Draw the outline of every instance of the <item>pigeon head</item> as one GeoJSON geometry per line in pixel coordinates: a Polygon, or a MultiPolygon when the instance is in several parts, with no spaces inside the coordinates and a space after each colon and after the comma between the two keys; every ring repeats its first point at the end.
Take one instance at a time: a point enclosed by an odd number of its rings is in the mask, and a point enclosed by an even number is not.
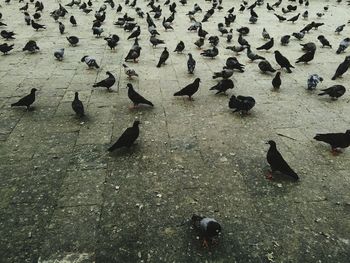
{"type": "Polygon", "coordinates": [[[86,57],[89,57],[86,55],[82,57],[81,62],[84,62],[86,57]]]}
{"type": "Polygon", "coordinates": [[[36,88],[32,88],[31,90],[31,94],[35,93],[37,90],[36,88]]]}
{"type": "Polygon", "coordinates": [[[268,144],[272,147],[276,147],[276,142],[272,140],[270,140],[265,144],[268,144]]]}
{"type": "Polygon", "coordinates": [[[133,87],[131,83],[128,83],[127,86],[127,88],[133,88],[133,87]]]}
{"type": "Polygon", "coordinates": [[[196,78],[195,81],[197,83],[201,82],[200,78],[196,78]]]}
{"type": "Polygon", "coordinates": [[[133,124],[134,127],[137,127],[141,122],[139,120],[135,120],[133,124]]]}

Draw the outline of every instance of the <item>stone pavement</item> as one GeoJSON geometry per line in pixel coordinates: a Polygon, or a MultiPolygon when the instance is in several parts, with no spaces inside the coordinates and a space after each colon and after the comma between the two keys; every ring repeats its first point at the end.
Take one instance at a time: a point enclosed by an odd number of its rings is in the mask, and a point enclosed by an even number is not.
{"type": "MultiPolygon", "coordinates": [[[[254,96],[257,103],[250,116],[242,117],[228,110],[228,96],[214,94],[208,89],[217,82],[211,79],[213,72],[221,69],[227,57],[235,55],[226,48],[225,37],[220,37],[219,56],[213,60],[202,58],[193,44],[198,35],[185,31],[190,24],[186,15],[196,1],[188,0],[189,4],[183,7],[178,3],[174,31],[165,32],[160,21],[156,21],[161,39],[165,40],[169,51],[173,51],[178,41],[183,40],[186,46],[184,54],[171,53],[166,66],[155,68],[163,47],[151,48],[145,20],[137,18],[142,30],[140,43],[142,47],[139,63],[127,63],[141,75],[131,81],[138,91],[155,104],[154,108],[129,109],[126,85],[129,81],[123,72],[121,64],[133,41],[127,39],[128,33],[113,25],[120,15],[108,7],[103,36],[118,34],[121,40],[115,51],[110,51],[104,40],[92,37],[91,26],[94,11],[86,16],[74,6],[63,20],[67,33],[62,36],[49,13],[58,7],[57,0],[44,1],[45,11],[39,23],[47,25],[47,30],[36,31],[24,25],[23,14],[17,9],[24,4],[14,0],[8,5],[1,3],[0,11],[8,29],[16,31],[15,49],[0,59],[0,262],[254,262],[349,262],[350,254],[350,150],[336,157],[330,155],[329,146],[311,139],[318,132],[343,132],[350,127],[349,93],[335,102],[305,90],[308,74],[317,73],[326,79],[318,88],[341,84],[349,88],[350,73],[334,82],[329,79],[348,52],[336,56],[335,49],[341,40],[350,35],[349,24],[340,35],[334,33],[335,27],[350,20],[347,3],[335,4],[336,1],[311,1],[309,20],[299,20],[295,24],[281,23],[264,7],[256,8],[260,20],[254,25],[249,25],[251,32],[246,38],[255,48],[265,43],[260,34],[264,26],[276,41],[275,47],[293,62],[302,54],[299,43],[317,42],[316,58],[309,64],[296,66],[292,74],[282,73],[282,86],[280,92],[271,91],[271,75],[260,74],[257,63],[250,63],[244,54],[236,56],[246,67],[246,72],[233,74],[235,87],[229,94],[254,96]],[[224,228],[219,245],[208,250],[203,248],[188,224],[182,224],[194,213],[215,217],[224,228]],[[266,161],[268,139],[276,140],[279,150],[302,178],[296,183],[281,179],[266,180],[265,175],[269,168],[266,161]],[[105,151],[135,118],[141,121],[141,133],[136,145],[130,150],[123,150],[111,155],[105,151]],[[289,46],[281,46],[278,41],[282,35],[298,31],[312,20],[327,23],[317,31],[313,30],[300,42],[292,37],[289,46]],[[203,81],[194,102],[171,96],[175,91],[193,81],[198,76],[203,81]],[[33,86],[39,90],[33,112],[9,106],[20,97],[28,93],[33,86]],[[87,111],[87,117],[83,122],[74,116],[71,107],[74,91],[78,91],[87,111]],[[119,79],[110,94],[101,88],[92,88],[93,83],[106,77],[105,71],[111,71],[119,79]],[[100,70],[88,70],[80,60],[83,55],[93,55],[101,66],[100,70]],[[187,75],[186,52],[191,52],[197,61],[195,76],[187,75]],[[28,54],[20,51],[29,39],[36,40],[41,51],[35,54],[28,54]],[[334,47],[321,49],[316,37],[323,33],[334,47]],[[61,62],[54,60],[53,51],[61,47],[66,49],[65,59],[61,62]],[[70,35],[80,36],[80,46],[70,47],[65,38],[70,35]],[[72,13],[80,24],[74,29],[68,21],[72,13]],[[320,19],[315,16],[329,3],[329,11],[320,19]]],[[[227,12],[216,12],[204,27],[212,35],[218,35],[217,26],[227,12]]],[[[235,29],[248,23],[249,13],[244,11],[231,26],[235,29]]],[[[273,52],[259,52],[276,67],[273,52]]],[[[224,0],[225,10],[233,5],[238,9],[240,1],[224,0]]],[[[203,10],[209,10],[210,2],[198,0],[203,10]]],[[[138,0],[138,6],[147,12],[146,1],[138,0]]],[[[135,11],[122,5],[129,15],[136,16],[135,11]]],[[[94,10],[101,6],[103,1],[93,1],[94,10]]],[[[304,12],[304,6],[297,11],[285,16],[290,17],[298,12],[304,12]]],[[[169,16],[169,8],[163,7],[163,15],[169,16]]],[[[34,7],[30,3],[29,12],[33,14],[34,7]]],[[[237,31],[232,44],[237,44],[237,31]]],[[[196,14],[200,20],[203,14],[196,14]]]]}

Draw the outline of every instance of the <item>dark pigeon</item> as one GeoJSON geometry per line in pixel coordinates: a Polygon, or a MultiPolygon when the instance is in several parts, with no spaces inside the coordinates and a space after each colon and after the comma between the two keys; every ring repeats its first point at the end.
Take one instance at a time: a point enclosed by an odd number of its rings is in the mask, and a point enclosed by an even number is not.
{"type": "Polygon", "coordinates": [[[131,83],[129,83],[127,84],[128,90],[128,95],[129,99],[133,102],[133,108],[137,107],[140,104],[145,104],[153,107],[154,106],[152,102],[149,101],[142,96],[134,90],[134,89],[131,83]]]}
{"type": "Polygon", "coordinates": [[[189,98],[189,100],[193,100],[192,96],[197,92],[199,88],[200,78],[196,78],[193,83],[190,84],[185,87],[179,91],[175,93],[174,92],[174,96],[188,96],[189,98]]]}
{"type": "Polygon", "coordinates": [[[344,133],[334,133],[320,134],[316,134],[316,136],[314,138],[315,140],[320,141],[327,143],[331,146],[331,150],[333,154],[336,154],[340,152],[339,148],[345,149],[346,148],[350,146],[350,130],[348,130],[344,133]]]}
{"type": "Polygon", "coordinates": [[[238,96],[232,95],[229,101],[229,108],[233,109],[234,111],[232,112],[239,112],[242,114],[248,114],[249,110],[251,110],[255,105],[255,100],[253,97],[247,96],[238,96]]]}
{"type": "Polygon", "coordinates": [[[25,96],[26,97],[21,98],[18,102],[11,104],[11,107],[16,106],[23,106],[27,107],[27,111],[28,110],[30,109],[30,105],[34,103],[35,99],[35,92],[38,90],[34,88],[32,88],[30,94],[25,96]]]}
{"type": "Polygon", "coordinates": [[[109,152],[111,152],[119,148],[126,147],[126,148],[130,148],[134,143],[138,137],[139,135],[139,126],[140,122],[138,121],[134,121],[133,126],[126,129],[123,133],[113,145],[109,148],[108,149],[109,152]]]}
{"type": "Polygon", "coordinates": [[[73,101],[72,102],[72,108],[78,117],[79,115],[80,119],[82,117],[85,115],[84,111],[84,107],[82,102],[79,100],[79,96],[78,92],[75,92],[75,97],[73,101]]]}
{"type": "Polygon", "coordinates": [[[93,87],[103,87],[107,88],[108,91],[110,91],[110,88],[115,84],[116,80],[114,76],[111,72],[107,71],[106,74],[107,75],[109,76],[105,79],[101,81],[94,84],[93,87]]]}
{"type": "Polygon", "coordinates": [[[270,147],[267,153],[267,161],[269,164],[271,168],[271,172],[268,178],[272,180],[272,173],[276,171],[277,171],[285,175],[287,175],[291,177],[295,180],[299,180],[299,176],[292,169],[284,159],[280,153],[277,149],[275,141],[270,140],[266,143],[270,145],[270,147]]]}
{"type": "Polygon", "coordinates": [[[334,85],[329,88],[325,89],[321,89],[322,93],[318,94],[320,96],[324,95],[328,95],[334,100],[338,99],[339,97],[343,96],[346,91],[345,87],[342,85],[334,85]]]}

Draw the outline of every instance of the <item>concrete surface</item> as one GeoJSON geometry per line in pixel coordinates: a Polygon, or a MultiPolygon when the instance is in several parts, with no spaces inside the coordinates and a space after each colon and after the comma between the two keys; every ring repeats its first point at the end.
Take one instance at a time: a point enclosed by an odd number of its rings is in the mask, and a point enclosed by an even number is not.
{"type": "MultiPolygon", "coordinates": [[[[93,13],[85,15],[75,7],[66,9],[70,12],[63,20],[67,33],[62,36],[49,13],[58,7],[58,1],[44,1],[45,11],[39,23],[47,25],[47,30],[36,31],[24,25],[23,14],[17,10],[24,4],[13,0],[8,6],[2,1],[0,11],[8,29],[16,32],[15,48],[9,55],[0,57],[0,262],[7,262],[276,262],[349,262],[350,254],[350,161],[350,149],[338,156],[332,156],[329,147],[312,139],[317,132],[343,132],[350,127],[349,93],[335,102],[305,90],[308,74],[318,73],[325,79],[317,89],[339,83],[349,88],[350,73],[334,82],[330,79],[338,65],[350,51],[336,56],[335,49],[341,40],[350,35],[350,25],[339,35],[334,33],[335,28],[349,20],[350,8],[345,3],[337,4],[333,1],[311,1],[309,20],[301,19],[294,24],[279,21],[264,7],[255,8],[260,20],[254,25],[249,25],[251,33],[246,37],[254,49],[264,43],[261,34],[263,26],[277,41],[275,47],[293,62],[303,54],[298,43],[313,41],[317,44],[316,58],[307,65],[297,65],[292,74],[282,73],[282,86],[279,92],[271,91],[272,75],[261,74],[256,63],[249,63],[245,54],[237,55],[239,61],[246,65],[246,73],[234,73],[235,88],[227,94],[252,95],[258,101],[250,116],[242,117],[228,110],[228,96],[214,94],[208,89],[217,82],[211,79],[212,73],[221,69],[227,57],[235,54],[226,49],[225,38],[220,37],[219,56],[214,60],[202,58],[193,44],[198,35],[185,31],[190,24],[186,15],[196,1],[189,0],[187,6],[178,5],[174,31],[165,32],[160,21],[156,21],[160,34],[171,52],[179,40],[184,40],[186,47],[184,54],[171,53],[168,63],[159,69],[155,67],[163,47],[151,48],[145,21],[138,18],[142,32],[140,43],[143,49],[138,63],[127,63],[141,75],[131,81],[139,92],[155,104],[154,108],[127,109],[130,104],[125,87],[129,81],[120,66],[133,41],[125,39],[130,34],[112,24],[122,15],[108,8],[103,37],[113,32],[122,38],[115,51],[110,51],[104,40],[93,37],[90,29],[93,13]],[[203,248],[188,224],[182,224],[194,213],[215,217],[224,228],[219,245],[209,249],[203,248]],[[281,179],[267,180],[266,143],[270,139],[274,139],[283,155],[302,179],[296,183],[281,179]],[[134,148],[109,155],[105,150],[136,118],[142,121],[140,136],[134,148]],[[298,31],[312,20],[327,23],[317,31],[312,30],[301,42],[293,38],[288,46],[281,46],[278,41],[282,35],[298,31]],[[198,76],[203,80],[193,102],[171,96],[176,91],[198,76]],[[34,112],[8,106],[33,88],[39,89],[34,112]],[[118,82],[110,93],[100,88],[91,88],[94,82],[104,78],[107,69],[117,76],[118,82]],[[78,90],[87,112],[87,117],[83,122],[75,117],[70,104],[78,90]],[[83,55],[93,55],[101,66],[100,70],[86,70],[86,65],[79,62],[83,55]],[[186,52],[191,52],[198,63],[194,76],[187,75],[186,52]],[[20,51],[29,39],[36,40],[40,48],[40,53],[28,54],[20,51]],[[321,48],[316,38],[320,34],[326,35],[335,48],[321,48]],[[70,47],[64,37],[75,34],[81,38],[79,47],[70,47]],[[60,63],[53,58],[53,51],[61,47],[66,49],[65,59],[60,63]],[[68,20],[72,13],[80,25],[73,29],[68,20]],[[329,3],[329,10],[320,20],[315,16],[329,3]]],[[[218,35],[217,26],[227,12],[217,12],[203,27],[213,35],[218,35]]],[[[232,28],[247,25],[249,13],[238,14],[232,28]]],[[[273,52],[259,52],[276,67],[273,52]]],[[[238,9],[240,1],[224,1],[225,10],[233,5],[238,9]]],[[[204,10],[209,10],[210,2],[197,1],[204,10]]],[[[138,6],[147,12],[146,1],[138,0],[138,6]]],[[[130,16],[136,16],[134,9],[124,6],[130,16]]],[[[95,10],[102,5],[101,1],[92,1],[95,10]]],[[[305,6],[286,16],[290,17],[298,12],[304,12],[305,6]]],[[[163,15],[169,16],[169,8],[163,7],[163,15]]],[[[237,31],[232,44],[237,44],[237,31]]],[[[195,18],[201,19],[203,14],[198,13],[195,18]]],[[[28,11],[33,14],[32,3],[28,11]]]]}

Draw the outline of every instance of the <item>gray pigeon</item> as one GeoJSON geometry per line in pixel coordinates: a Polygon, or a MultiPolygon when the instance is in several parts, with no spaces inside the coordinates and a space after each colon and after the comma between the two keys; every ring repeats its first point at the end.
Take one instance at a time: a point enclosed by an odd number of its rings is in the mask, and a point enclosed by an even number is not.
{"type": "Polygon", "coordinates": [[[63,60],[64,52],[64,50],[66,49],[63,48],[59,49],[54,52],[54,56],[57,60],[61,61],[63,60]]]}

